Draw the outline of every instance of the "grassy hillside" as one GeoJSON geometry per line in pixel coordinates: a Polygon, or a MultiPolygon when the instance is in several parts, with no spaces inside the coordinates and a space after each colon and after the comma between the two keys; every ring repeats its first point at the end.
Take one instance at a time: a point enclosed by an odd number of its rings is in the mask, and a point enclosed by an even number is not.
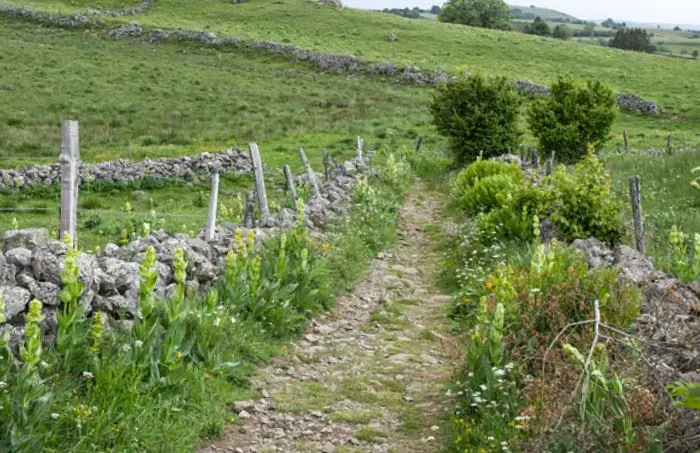
{"type": "MultiPolygon", "coordinates": [[[[151,46],[93,38],[83,33],[42,27],[0,18],[0,41],[3,51],[0,57],[0,84],[3,102],[0,106],[0,157],[54,157],[61,136],[57,125],[62,117],[81,119],[81,154],[86,161],[193,153],[257,141],[268,156],[287,156],[301,145],[306,145],[314,156],[323,145],[340,152],[357,135],[374,136],[382,143],[390,145],[396,131],[419,130],[428,126],[428,112],[414,107],[428,100],[428,91],[330,74],[318,74],[305,67],[269,57],[228,52],[186,44],[170,44],[151,46]]],[[[2,160],[4,166],[15,166],[18,162],[2,160]]]]}
{"type": "Polygon", "coordinates": [[[513,13],[514,17],[519,18],[523,17],[526,18],[531,14],[533,18],[538,16],[547,20],[559,19],[566,20],[566,19],[573,20],[579,20],[575,17],[563,12],[548,8],[539,7],[511,5],[511,10],[513,13]]]}
{"type": "MultiPolygon", "coordinates": [[[[462,67],[472,71],[550,82],[563,72],[584,78],[597,78],[620,90],[629,91],[658,102],[667,111],[661,121],[652,123],[641,120],[653,135],[655,129],[675,132],[686,130],[688,134],[680,138],[681,143],[696,144],[695,129],[700,120],[700,66],[697,61],[675,59],[623,51],[508,32],[493,31],[430,21],[415,21],[387,14],[348,9],[336,10],[319,7],[313,2],[302,0],[258,0],[236,5],[224,0],[202,0],[195,2],[176,0],[158,0],[149,12],[141,16],[112,19],[125,22],[136,20],[147,27],[186,28],[212,31],[222,35],[233,35],[246,39],[258,39],[295,44],[305,48],[332,53],[353,54],[368,60],[386,60],[428,68],[442,68],[450,72],[462,67]],[[397,41],[391,42],[386,38],[391,31],[398,37],[397,41]]],[[[69,4],[53,1],[1,0],[6,4],[18,4],[51,10],[70,10],[69,4]]]]}

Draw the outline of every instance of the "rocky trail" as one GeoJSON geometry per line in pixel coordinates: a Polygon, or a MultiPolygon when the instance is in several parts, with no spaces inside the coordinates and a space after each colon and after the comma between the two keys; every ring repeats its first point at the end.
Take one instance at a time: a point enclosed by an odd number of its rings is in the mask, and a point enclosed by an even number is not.
{"type": "Polygon", "coordinates": [[[371,264],[365,278],[358,282],[352,293],[339,297],[334,310],[313,320],[303,337],[290,345],[287,352],[259,371],[252,386],[260,392],[260,399],[234,403],[239,420],[227,434],[213,444],[200,449],[200,453],[234,452],[240,453],[296,452],[344,453],[363,452],[434,452],[439,450],[441,420],[449,403],[445,385],[457,362],[452,355],[456,349],[445,329],[445,306],[451,298],[437,292],[433,284],[439,256],[430,240],[430,231],[437,228],[441,206],[437,196],[433,196],[419,183],[401,208],[398,238],[393,249],[381,253],[371,264]]]}

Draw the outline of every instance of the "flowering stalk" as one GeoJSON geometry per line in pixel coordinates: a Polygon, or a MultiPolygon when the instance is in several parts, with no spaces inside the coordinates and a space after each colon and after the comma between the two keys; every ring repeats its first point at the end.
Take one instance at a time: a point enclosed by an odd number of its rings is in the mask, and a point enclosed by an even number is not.
{"type": "Polygon", "coordinates": [[[93,317],[93,321],[89,335],[90,341],[91,343],[90,348],[90,352],[95,353],[99,351],[104,330],[104,322],[102,312],[98,311],[93,317]]]}
{"type": "Polygon", "coordinates": [[[152,311],[155,301],[154,292],[157,280],[157,272],[153,268],[156,262],[156,256],[155,249],[150,245],[146,250],[143,262],[141,264],[139,270],[140,275],[139,288],[139,305],[144,315],[147,316],[152,311]]]}
{"type": "Polygon", "coordinates": [[[180,247],[175,250],[174,262],[173,263],[175,277],[176,287],[176,291],[175,298],[176,302],[181,302],[184,298],[184,286],[186,279],[186,274],[187,262],[184,256],[184,252],[180,247]]]}
{"type": "Polygon", "coordinates": [[[41,360],[41,354],[42,350],[41,341],[41,330],[39,324],[44,318],[41,314],[42,304],[39,300],[35,299],[29,303],[29,311],[25,316],[25,344],[21,349],[20,354],[22,359],[29,370],[35,369],[41,360]]]}

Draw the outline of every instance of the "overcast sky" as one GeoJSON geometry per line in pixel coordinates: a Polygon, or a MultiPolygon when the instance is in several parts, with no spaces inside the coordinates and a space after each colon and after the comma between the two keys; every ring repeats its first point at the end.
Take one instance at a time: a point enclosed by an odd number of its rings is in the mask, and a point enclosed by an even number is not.
{"type": "MultiPolygon", "coordinates": [[[[513,0],[507,3],[529,6],[531,4],[541,7],[553,8],[580,18],[594,20],[611,17],[617,20],[623,20],[639,22],[693,24],[700,23],[700,0],[583,0],[529,0],[534,3],[513,0]]],[[[418,6],[422,8],[428,8],[435,4],[441,5],[444,1],[436,0],[345,0],[344,4],[349,7],[371,9],[393,8],[418,6]]]]}

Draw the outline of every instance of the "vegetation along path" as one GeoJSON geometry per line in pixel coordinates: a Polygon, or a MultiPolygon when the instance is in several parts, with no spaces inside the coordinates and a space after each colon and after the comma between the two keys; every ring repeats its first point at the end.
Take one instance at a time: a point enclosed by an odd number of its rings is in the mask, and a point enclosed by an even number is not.
{"type": "Polygon", "coordinates": [[[419,183],[401,209],[398,241],[393,249],[380,254],[370,267],[367,277],[356,285],[355,291],[337,299],[334,312],[314,320],[301,340],[291,345],[288,352],[259,372],[253,384],[261,393],[262,399],[234,403],[240,420],[229,434],[212,445],[201,449],[202,453],[227,452],[321,452],[325,453],[378,452],[438,452],[440,439],[440,420],[449,402],[445,390],[445,383],[452,373],[452,343],[444,328],[444,305],[450,298],[437,293],[433,285],[438,256],[429,240],[429,230],[439,216],[441,204],[419,183]]]}

